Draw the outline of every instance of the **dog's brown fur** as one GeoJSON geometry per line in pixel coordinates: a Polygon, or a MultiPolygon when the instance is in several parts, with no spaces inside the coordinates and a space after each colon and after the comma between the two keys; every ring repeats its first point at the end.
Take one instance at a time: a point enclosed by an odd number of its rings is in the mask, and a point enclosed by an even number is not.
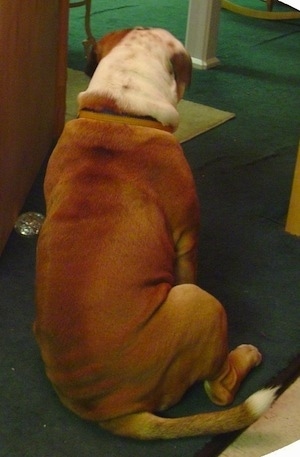
{"type": "MultiPolygon", "coordinates": [[[[244,427],[255,420],[273,399],[273,392],[260,392],[236,408],[209,414],[176,419],[162,419],[152,412],[166,409],[178,402],[192,383],[203,381],[208,394],[215,403],[225,405],[231,402],[241,382],[251,369],[260,363],[261,355],[255,347],[248,345],[239,346],[233,352],[228,351],[226,315],[222,305],[213,297],[195,285],[197,239],[199,227],[199,207],[192,176],[180,146],[172,134],[157,129],[111,122],[77,119],[68,123],[50,159],[45,180],[45,194],[47,205],[47,216],[38,240],[36,290],[37,313],[34,328],[48,376],[63,403],[83,418],[99,422],[101,426],[115,433],[143,439],[172,438],[208,433],[218,433],[244,427]]],[[[179,97],[189,78],[191,61],[186,57],[173,60],[179,97]]],[[[119,100],[105,99],[102,94],[98,97],[81,97],[81,108],[98,109],[105,107],[121,110],[119,100]]],[[[97,46],[97,60],[108,54],[129,31],[105,37],[97,46]]]]}

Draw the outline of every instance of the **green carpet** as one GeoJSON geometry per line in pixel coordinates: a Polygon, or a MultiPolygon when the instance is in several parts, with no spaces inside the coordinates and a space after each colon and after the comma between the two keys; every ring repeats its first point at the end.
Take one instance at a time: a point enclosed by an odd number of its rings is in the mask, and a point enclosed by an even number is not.
{"type": "MultiPolygon", "coordinates": [[[[251,373],[238,394],[237,403],[283,371],[281,382],[285,385],[300,371],[297,357],[300,352],[299,327],[300,239],[284,232],[284,227],[299,136],[300,68],[300,21],[276,22],[262,21],[235,15],[222,10],[218,51],[222,65],[210,71],[194,71],[192,85],[186,96],[187,100],[236,113],[236,118],[185,143],[183,147],[194,174],[201,203],[201,220],[198,283],[222,300],[228,314],[230,342],[232,346],[245,342],[258,345],[265,356],[263,364],[251,373]]],[[[45,377],[38,351],[31,333],[31,326],[34,316],[34,262],[36,240],[22,238],[13,233],[0,260],[1,365],[0,376],[1,400],[0,429],[0,457],[7,457],[191,457],[216,456],[231,437],[203,437],[162,442],[140,442],[111,436],[94,425],[80,420],[61,406],[45,377]]],[[[93,0],[92,29],[96,37],[111,30],[138,24],[166,27],[184,41],[188,1],[146,0],[139,2],[120,0],[93,0]]],[[[83,8],[71,9],[68,67],[82,70],[85,64],[81,42],[85,38],[83,24],[83,8]]],[[[205,396],[202,386],[198,385],[191,389],[180,404],[167,413],[171,416],[218,409],[205,396]]],[[[44,210],[41,187],[43,176],[41,172],[23,210],[44,210]]]]}

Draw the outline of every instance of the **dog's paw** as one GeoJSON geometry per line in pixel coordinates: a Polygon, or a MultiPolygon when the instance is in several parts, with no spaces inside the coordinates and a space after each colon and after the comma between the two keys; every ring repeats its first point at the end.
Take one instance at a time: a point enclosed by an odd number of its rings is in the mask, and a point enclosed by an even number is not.
{"type": "Polygon", "coordinates": [[[206,392],[210,399],[216,404],[224,406],[232,403],[241,383],[251,370],[262,362],[262,355],[255,346],[247,344],[242,344],[228,354],[228,357],[216,378],[205,381],[204,386],[206,392]]]}

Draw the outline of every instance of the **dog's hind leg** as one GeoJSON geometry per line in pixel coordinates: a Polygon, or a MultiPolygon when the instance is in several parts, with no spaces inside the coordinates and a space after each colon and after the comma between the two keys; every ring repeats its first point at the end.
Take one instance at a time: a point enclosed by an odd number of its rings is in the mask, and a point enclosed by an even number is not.
{"type": "Polygon", "coordinates": [[[228,356],[224,364],[218,374],[211,380],[206,380],[204,386],[207,394],[214,403],[220,405],[227,405],[232,402],[238,389],[239,389],[240,385],[243,380],[252,369],[260,364],[262,357],[257,348],[251,345],[244,344],[239,346],[228,354],[228,356]]]}

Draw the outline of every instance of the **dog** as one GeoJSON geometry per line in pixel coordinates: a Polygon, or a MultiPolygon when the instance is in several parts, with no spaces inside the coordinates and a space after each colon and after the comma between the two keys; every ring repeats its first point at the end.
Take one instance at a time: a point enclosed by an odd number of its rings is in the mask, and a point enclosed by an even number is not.
{"type": "Polygon", "coordinates": [[[191,171],[174,134],[179,120],[176,106],[190,82],[192,69],[191,59],[183,45],[166,30],[139,27],[110,33],[94,44],[87,70],[92,77],[87,89],[78,95],[79,117],[68,122],[49,160],[45,180],[46,218],[38,239],[36,273],[36,315],[34,330],[48,377],[63,404],[84,419],[95,421],[103,428],[113,433],[138,439],[165,439],[226,432],[246,427],[257,419],[270,405],[275,397],[274,389],[258,391],[238,406],[211,413],[173,419],[160,417],[158,413],[177,403],[192,384],[202,381],[209,398],[218,405],[227,405],[232,402],[241,383],[250,371],[261,362],[261,354],[255,346],[245,344],[228,351],[226,313],[219,301],[196,285],[196,264],[199,224],[199,204],[191,171]]]}

